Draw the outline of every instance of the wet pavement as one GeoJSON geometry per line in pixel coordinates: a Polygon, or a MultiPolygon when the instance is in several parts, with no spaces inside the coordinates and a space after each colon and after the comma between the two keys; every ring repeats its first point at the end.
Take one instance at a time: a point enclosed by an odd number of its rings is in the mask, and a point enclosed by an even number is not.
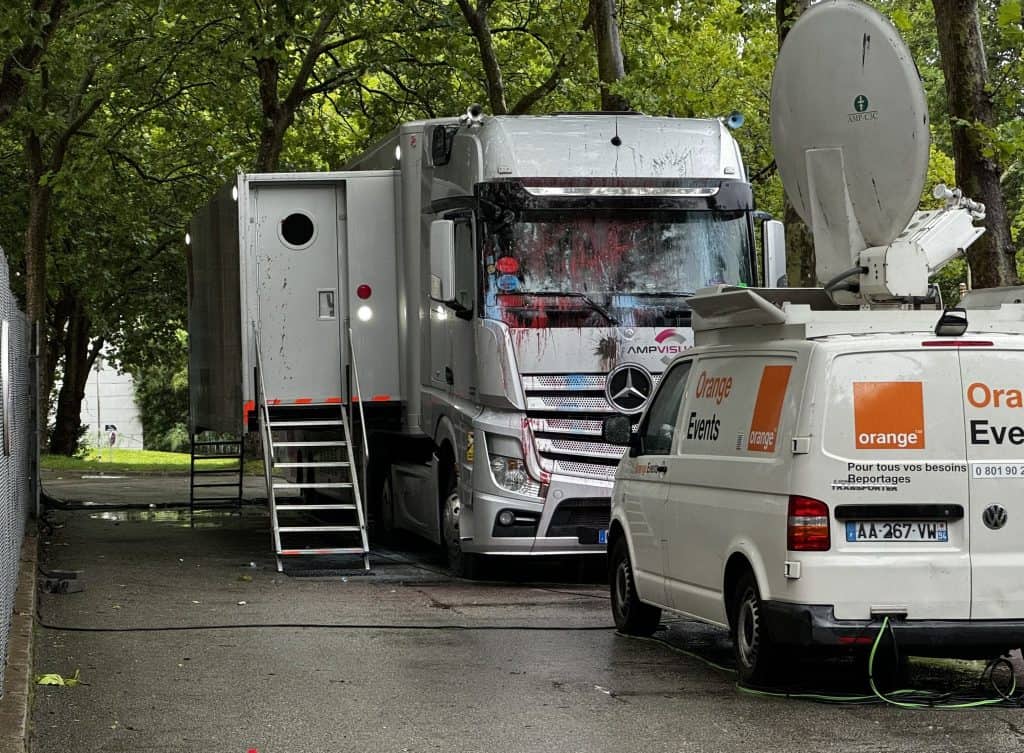
{"type": "MultiPolygon", "coordinates": [[[[142,508],[57,510],[47,517],[55,527],[40,532],[42,567],[83,570],[84,592],[41,596],[36,641],[36,672],[80,673],[83,684],[73,688],[36,687],[32,749],[38,753],[62,751],[242,751],[312,753],[323,751],[619,751],[1004,751],[1024,749],[1024,713],[1015,709],[905,711],[889,707],[837,706],[747,695],[736,690],[725,632],[672,618],[651,641],[619,637],[612,628],[606,590],[595,570],[570,563],[498,562],[480,583],[449,578],[431,548],[412,543],[375,552],[372,575],[360,575],[356,562],[337,560],[301,575],[276,573],[265,512],[250,504],[240,514],[206,513],[190,528],[187,514],[164,506],[181,498],[177,479],[125,479],[47,481],[47,492],[66,501],[79,497],[142,508]]],[[[810,661],[793,668],[797,684],[830,692],[858,692],[859,669],[849,663],[810,661]]],[[[973,692],[981,664],[915,661],[911,668],[913,682],[937,689],[954,685],[973,692]]]]}

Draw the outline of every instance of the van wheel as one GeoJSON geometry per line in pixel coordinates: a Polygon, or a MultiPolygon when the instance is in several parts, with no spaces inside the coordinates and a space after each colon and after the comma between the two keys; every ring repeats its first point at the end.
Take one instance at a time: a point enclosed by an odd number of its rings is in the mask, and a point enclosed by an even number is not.
{"type": "Polygon", "coordinates": [[[626,539],[620,536],[613,547],[609,563],[609,576],[612,608],[615,625],[619,631],[628,635],[649,636],[659,629],[661,617],[661,609],[641,601],[637,593],[626,539]]]}
{"type": "Polygon", "coordinates": [[[735,658],[740,682],[745,685],[765,686],[776,676],[783,657],[783,650],[767,638],[764,627],[762,602],[755,578],[749,570],[741,576],[733,592],[730,612],[732,616],[731,627],[735,658]]]}
{"type": "Polygon", "coordinates": [[[461,531],[460,527],[461,507],[461,501],[457,486],[457,478],[454,471],[448,474],[445,492],[442,496],[442,540],[447,558],[448,566],[454,576],[470,579],[476,578],[478,567],[478,555],[464,552],[461,546],[461,531]]]}

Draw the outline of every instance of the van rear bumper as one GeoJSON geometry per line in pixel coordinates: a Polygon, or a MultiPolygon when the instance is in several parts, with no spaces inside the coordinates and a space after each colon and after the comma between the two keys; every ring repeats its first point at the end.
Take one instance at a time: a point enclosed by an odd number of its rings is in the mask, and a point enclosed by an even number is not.
{"type": "MultiPolygon", "coordinates": [[[[968,658],[987,658],[1024,645],[1024,619],[995,620],[907,620],[897,617],[889,621],[899,649],[907,654],[968,658]]],[[[882,625],[882,619],[862,620],[841,620],[836,618],[832,605],[807,605],[776,601],[762,602],[762,609],[767,637],[774,642],[789,646],[851,648],[871,646],[882,625]]]]}

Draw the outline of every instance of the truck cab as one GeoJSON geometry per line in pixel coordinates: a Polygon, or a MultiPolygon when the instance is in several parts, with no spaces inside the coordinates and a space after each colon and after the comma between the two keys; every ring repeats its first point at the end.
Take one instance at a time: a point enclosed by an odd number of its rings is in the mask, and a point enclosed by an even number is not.
{"type": "Polygon", "coordinates": [[[601,421],[613,413],[638,417],[670,359],[692,345],[688,299],[698,288],[720,283],[753,285],[756,273],[752,194],[735,140],[722,122],[595,113],[431,121],[408,124],[351,166],[356,169],[390,167],[400,171],[406,341],[399,354],[406,398],[404,434],[429,438],[434,450],[432,473],[418,471],[402,457],[401,442],[388,436],[381,497],[386,523],[445,543],[453,564],[492,554],[539,555],[604,554],[612,478],[622,450],[601,440],[601,421]]]}

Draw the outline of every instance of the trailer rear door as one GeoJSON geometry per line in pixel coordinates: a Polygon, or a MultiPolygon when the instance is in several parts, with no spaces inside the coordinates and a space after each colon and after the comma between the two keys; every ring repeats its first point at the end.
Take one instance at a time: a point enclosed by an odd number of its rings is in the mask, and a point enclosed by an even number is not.
{"type": "Polygon", "coordinates": [[[346,289],[339,264],[339,229],[338,188],[336,184],[268,182],[252,185],[251,194],[255,232],[251,237],[255,245],[259,325],[261,334],[263,374],[267,400],[290,404],[337,402],[341,397],[342,354],[346,353],[344,320],[346,308],[338,294],[346,289]]]}

